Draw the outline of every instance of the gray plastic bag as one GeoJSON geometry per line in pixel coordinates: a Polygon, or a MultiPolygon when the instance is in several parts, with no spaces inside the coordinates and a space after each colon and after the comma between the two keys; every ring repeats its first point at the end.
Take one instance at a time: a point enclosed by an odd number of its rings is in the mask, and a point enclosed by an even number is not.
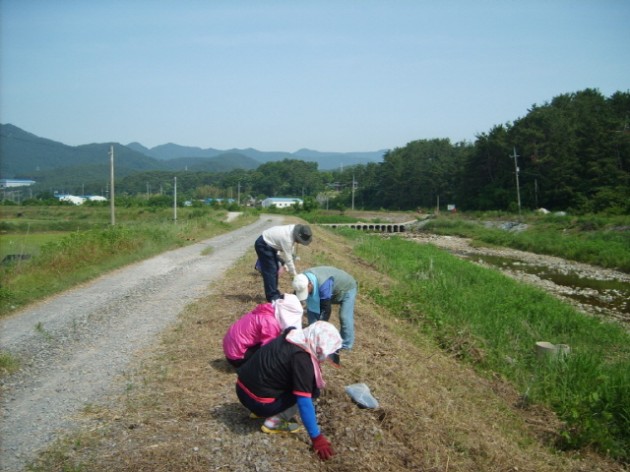
{"type": "Polygon", "coordinates": [[[360,407],[367,408],[378,408],[379,404],[377,400],[373,397],[368,386],[364,383],[357,383],[345,387],[346,392],[360,407]]]}

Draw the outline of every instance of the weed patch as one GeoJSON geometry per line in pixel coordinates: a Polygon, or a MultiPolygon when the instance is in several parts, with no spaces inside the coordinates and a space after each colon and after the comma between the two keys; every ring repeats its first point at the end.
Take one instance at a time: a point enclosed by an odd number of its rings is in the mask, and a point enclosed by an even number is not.
{"type": "Polygon", "coordinates": [[[417,244],[399,239],[362,238],[355,250],[358,256],[367,260],[398,281],[386,294],[377,288],[370,290],[371,298],[433,337],[444,350],[473,364],[482,372],[496,372],[508,379],[535,402],[551,406],[568,426],[563,432],[563,447],[581,447],[587,444],[594,445],[604,453],[627,461],[630,448],[630,337],[621,327],[585,316],[536,288],[520,284],[500,274],[461,260],[432,246],[417,244]],[[571,354],[559,362],[546,362],[536,355],[534,347],[538,340],[571,346],[571,354]]]}
{"type": "Polygon", "coordinates": [[[39,228],[47,231],[56,226],[55,219],[61,218],[70,222],[69,227],[80,228],[64,233],[46,233],[45,237],[33,233],[30,225],[28,235],[16,233],[5,235],[3,240],[16,241],[16,246],[33,254],[29,259],[6,265],[0,266],[0,316],[9,313],[22,306],[95,277],[105,272],[196,241],[202,238],[207,238],[251,222],[255,217],[247,214],[231,223],[224,222],[225,212],[195,209],[182,214],[182,221],[176,224],[168,218],[169,214],[160,208],[153,212],[130,209],[120,212],[120,223],[114,226],[106,224],[108,213],[101,208],[28,208],[26,216],[39,228]]]}
{"type": "Polygon", "coordinates": [[[0,351],[0,378],[15,372],[19,369],[20,363],[15,357],[10,354],[6,352],[0,351]]]}

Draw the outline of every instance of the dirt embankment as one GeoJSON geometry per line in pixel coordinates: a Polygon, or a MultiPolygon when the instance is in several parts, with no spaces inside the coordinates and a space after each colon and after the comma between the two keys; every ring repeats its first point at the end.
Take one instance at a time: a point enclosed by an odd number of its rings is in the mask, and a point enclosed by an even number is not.
{"type": "MultiPolygon", "coordinates": [[[[522,407],[518,393],[498,378],[484,378],[435,347],[433,343],[415,334],[404,321],[372,304],[365,294],[372,286],[386,289],[389,281],[369,266],[354,258],[349,243],[319,228],[314,228],[314,243],[307,248],[300,248],[299,268],[330,263],[355,275],[361,284],[356,307],[357,340],[355,350],[342,356],[342,368],[326,367],[324,373],[328,385],[316,408],[322,431],[331,440],[338,455],[324,463],[315,458],[305,432],[290,436],[268,436],[260,431],[261,421],[249,419],[247,411],[238,403],[234,390],[235,374],[224,361],[220,340],[230,324],[263,300],[261,276],[253,269],[254,250],[211,284],[208,295],[187,307],[179,316],[177,322],[163,332],[162,341],[142,350],[115,383],[110,395],[77,411],[78,431],[70,434],[68,443],[43,460],[40,470],[61,470],[81,466],[85,470],[131,471],[273,471],[288,470],[349,472],[362,471],[538,471],[622,471],[623,467],[593,454],[554,453],[551,449],[561,424],[550,412],[534,406],[522,407]],[[380,403],[378,410],[359,409],[343,390],[345,386],[359,382],[366,383],[380,403]]],[[[290,291],[290,278],[284,275],[280,288],[290,291]]],[[[336,309],[331,320],[338,324],[336,309]]]]}

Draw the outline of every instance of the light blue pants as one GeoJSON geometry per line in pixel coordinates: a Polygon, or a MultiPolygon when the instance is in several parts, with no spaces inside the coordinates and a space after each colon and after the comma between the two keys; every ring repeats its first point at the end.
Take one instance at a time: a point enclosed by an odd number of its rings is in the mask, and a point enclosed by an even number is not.
{"type": "MultiPolygon", "coordinates": [[[[340,334],[342,338],[342,349],[350,350],[353,347],[355,335],[354,326],[354,306],[357,293],[357,289],[355,288],[346,292],[339,304],[340,334]]],[[[307,319],[309,325],[317,321],[322,319],[320,314],[309,311],[307,313],[307,319]]]]}

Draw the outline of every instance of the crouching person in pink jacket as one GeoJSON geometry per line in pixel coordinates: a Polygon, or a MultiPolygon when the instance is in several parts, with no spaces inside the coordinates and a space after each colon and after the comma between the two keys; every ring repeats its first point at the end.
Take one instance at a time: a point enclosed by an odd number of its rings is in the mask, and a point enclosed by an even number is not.
{"type": "Polygon", "coordinates": [[[250,312],[244,315],[230,326],[223,339],[223,348],[226,359],[233,366],[237,368],[250,358],[255,351],[275,338],[285,329],[289,327],[302,328],[303,307],[295,294],[285,294],[284,297],[271,302],[258,305],[250,312]]]}

